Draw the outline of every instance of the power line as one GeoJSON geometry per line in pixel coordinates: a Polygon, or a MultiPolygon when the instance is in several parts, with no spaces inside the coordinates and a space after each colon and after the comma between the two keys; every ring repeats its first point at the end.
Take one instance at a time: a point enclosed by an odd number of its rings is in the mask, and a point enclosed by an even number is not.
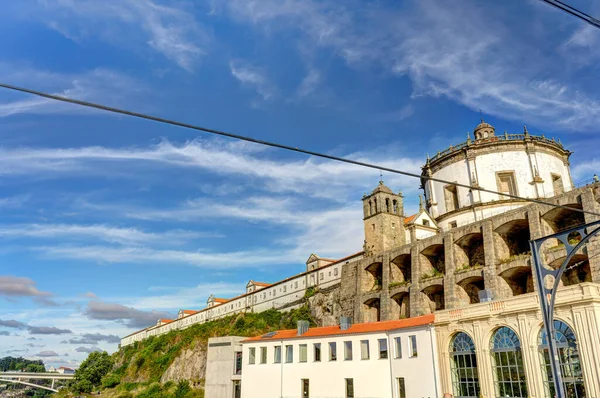
{"type": "Polygon", "coordinates": [[[582,20],[595,27],[600,29],[600,21],[592,16],[581,11],[559,0],[539,0],[573,16],[582,20]]]}
{"type": "Polygon", "coordinates": [[[330,160],[341,162],[416,178],[465,188],[498,195],[510,198],[569,210],[600,217],[600,213],[585,211],[585,210],[536,199],[520,197],[512,194],[494,191],[477,186],[473,186],[409,172],[405,171],[331,155],[273,142],[262,140],[218,130],[150,115],[79,100],[38,91],[6,84],[0,82],[0,87],[15,91],[31,94],[50,99],[105,111],[139,118],[195,130],[226,137],[305,154],[330,160]]]}

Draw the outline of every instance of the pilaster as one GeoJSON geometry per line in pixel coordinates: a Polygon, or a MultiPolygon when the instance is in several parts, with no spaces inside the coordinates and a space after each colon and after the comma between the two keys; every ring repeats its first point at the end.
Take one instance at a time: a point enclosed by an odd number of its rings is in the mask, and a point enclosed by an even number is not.
{"type": "Polygon", "coordinates": [[[382,259],[382,285],[380,293],[380,320],[390,320],[390,305],[389,284],[391,283],[390,268],[390,260],[389,253],[386,253],[382,259]]]}
{"type": "MultiPolygon", "coordinates": [[[[600,236],[597,235],[589,239],[585,249],[587,253],[589,261],[590,269],[592,276],[592,281],[596,283],[600,283],[600,236]]],[[[581,195],[581,202],[583,211],[599,213],[599,207],[594,197],[593,191],[590,189],[586,189],[581,195]]],[[[588,223],[596,221],[600,219],[599,217],[585,212],[584,217],[585,223],[588,223]]]]}
{"type": "Polygon", "coordinates": [[[488,220],[483,223],[482,227],[482,231],[485,263],[483,272],[484,274],[484,287],[491,290],[495,299],[499,297],[498,290],[498,278],[496,264],[496,257],[494,243],[494,234],[492,222],[488,220]]]}
{"type": "Polygon", "coordinates": [[[445,263],[444,265],[445,269],[444,282],[444,305],[446,309],[457,307],[456,296],[455,270],[456,268],[454,258],[454,241],[452,232],[447,232],[444,237],[444,259],[445,263]]]}
{"type": "Polygon", "coordinates": [[[420,279],[421,275],[420,270],[420,258],[421,244],[419,243],[411,247],[411,283],[409,292],[410,302],[410,313],[411,317],[424,315],[422,301],[422,297],[420,285],[420,279]]]}

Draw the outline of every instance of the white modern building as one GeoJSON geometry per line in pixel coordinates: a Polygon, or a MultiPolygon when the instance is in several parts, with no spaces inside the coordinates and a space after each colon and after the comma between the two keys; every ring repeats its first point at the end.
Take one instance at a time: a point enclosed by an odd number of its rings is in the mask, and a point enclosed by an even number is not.
{"type": "Polygon", "coordinates": [[[300,324],[298,330],[283,330],[244,340],[243,344],[242,398],[265,398],[288,397],[316,398],[333,397],[351,398],[366,397],[391,398],[436,398],[441,396],[439,381],[435,333],[433,329],[434,315],[429,315],[415,318],[352,325],[343,320],[339,326],[309,328],[300,324]]]}
{"type": "Polygon", "coordinates": [[[208,342],[206,368],[205,387],[205,396],[208,398],[241,398],[241,378],[243,361],[242,358],[242,346],[241,341],[245,339],[244,337],[232,336],[209,338],[208,342]]]}

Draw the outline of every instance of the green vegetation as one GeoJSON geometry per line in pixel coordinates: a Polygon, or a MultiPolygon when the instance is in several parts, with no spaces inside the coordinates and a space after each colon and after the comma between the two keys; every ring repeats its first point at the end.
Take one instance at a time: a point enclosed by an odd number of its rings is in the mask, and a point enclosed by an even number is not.
{"type": "Polygon", "coordinates": [[[400,286],[406,286],[410,285],[411,281],[409,280],[404,280],[406,281],[398,282],[400,281],[392,282],[390,283],[388,287],[390,289],[400,286]]]}
{"type": "Polygon", "coordinates": [[[483,266],[481,264],[477,263],[475,265],[471,266],[470,264],[466,263],[464,265],[463,263],[460,267],[456,268],[455,273],[460,273],[469,271],[483,268],[483,266]]]}
{"type": "Polygon", "coordinates": [[[45,367],[42,360],[28,360],[21,357],[16,358],[9,356],[8,357],[0,358],[0,371],[4,372],[9,371],[36,372],[45,372],[45,367]]]}
{"type": "Polygon", "coordinates": [[[75,380],[69,388],[60,391],[59,396],[66,397],[82,392],[102,390],[102,396],[113,398],[204,398],[203,379],[185,381],[177,383],[169,382],[160,384],[161,377],[173,362],[184,350],[197,348],[206,349],[208,338],[233,335],[250,337],[281,329],[296,329],[298,320],[309,320],[311,327],[316,325],[307,304],[299,308],[285,313],[273,309],[258,313],[238,314],[201,324],[196,324],[184,330],[172,331],[166,334],[152,337],[125,347],[110,357],[105,353],[92,353],[76,373],[75,380]],[[104,372],[107,357],[111,362],[110,371],[104,372]]]}
{"type": "Polygon", "coordinates": [[[443,273],[436,269],[434,267],[430,273],[426,273],[422,275],[421,280],[422,281],[433,278],[443,277],[443,273]]]}
{"type": "Polygon", "coordinates": [[[319,292],[319,288],[314,286],[311,286],[307,288],[305,292],[304,298],[307,299],[314,296],[315,294],[319,292]]]}
{"type": "Polygon", "coordinates": [[[374,284],[371,290],[372,291],[374,291],[381,290],[382,286],[382,282],[381,277],[376,277],[374,281],[374,284]]]}
{"type": "Polygon", "coordinates": [[[524,252],[526,253],[516,254],[518,255],[513,255],[507,258],[501,259],[498,260],[498,265],[507,263],[521,259],[525,259],[530,257],[531,253],[532,252],[524,252]]]}

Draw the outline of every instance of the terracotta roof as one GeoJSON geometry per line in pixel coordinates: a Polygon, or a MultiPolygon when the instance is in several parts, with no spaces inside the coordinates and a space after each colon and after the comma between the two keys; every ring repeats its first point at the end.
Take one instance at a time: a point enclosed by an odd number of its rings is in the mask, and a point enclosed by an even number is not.
{"type": "Polygon", "coordinates": [[[268,286],[272,285],[268,283],[258,282],[254,282],[253,281],[254,285],[267,287],[268,286]]]}
{"type": "Polygon", "coordinates": [[[200,311],[190,310],[182,310],[183,313],[188,315],[192,315],[197,313],[200,311]]]}
{"type": "Polygon", "coordinates": [[[368,323],[354,324],[347,330],[341,330],[339,326],[332,326],[311,328],[301,336],[296,335],[298,330],[294,329],[277,331],[271,338],[261,336],[253,337],[245,340],[242,342],[248,342],[270,340],[277,340],[318,337],[365,333],[381,332],[426,325],[434,323],[434,314],[398,320],[368,323]]]}
{"type": "Polygon", "coordinates": [[[214,301],[220,303],[225,303],[231,300],[228,299],[222,298],[214,298],[214,301]]]}
{"type": "Polygon", "coordinates": [[[173,320],[165,319],[160,319],[158,320],[162,323],[169,323],[173,322],[173,320]]]}
{"type": "Polygon", "coordinates": [[[73,368],[61,366],[62,367],[57,368],[59,369],[70,370],[74,370],[73,368]]]}
{"type": "Polygon", "coordinates": [[[405,218],[404,223],[406,224],[410,224],[416,217],[418,214],[419,213],[406,217],[405,218]]]}

